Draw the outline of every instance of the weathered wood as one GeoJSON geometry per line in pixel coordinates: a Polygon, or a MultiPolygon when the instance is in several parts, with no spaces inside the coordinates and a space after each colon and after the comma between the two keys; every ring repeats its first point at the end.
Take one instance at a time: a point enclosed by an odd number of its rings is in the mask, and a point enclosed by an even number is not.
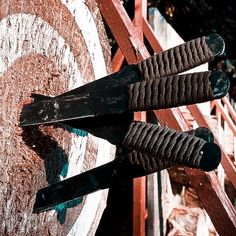
{"type": "Polygon", "coordinates": [[[149,54],[146,48],[142,42],[138,40],[138,34],[137,30],[134,26],[127,13],[119,0],[113,0],[109,1],[103,0],[96,0],[100,10],[106,21],[111,31],[121,50],[126,57],[127,62],[130,64],[136,63],[144,58],[148,58],[149,54]]]}
{"type": "Polygon", "coordinates": [[[227,98],[228,97],[223,97],[225,98],[222,98],[223,103],[225,104],[233,121],[235,125],[236,123],[236,111],[235,111],[227,98]]]}
{"type": "MultiPolygon", "coordinates": [[[[232,131],[235,137],[236,135],[236,127],[235,122],[234,120],[236,119],[235,112],[234,114],[231,110],[231,114],[233,119],[232,120],[228,113],[226,113],[224,108],[221,102],[221,101],[217,100],[216,100],[212,102],[214,103],[212,104],[215,104],[216,108],[219,109],[221,115],[226,122],[229,127],[232,131]]],[[[226,101],[226,104],[228,104],[226,99],[226,97],[223,101],[226,101]]],[[[230,108],[232,109],[231,105],[230,108]]]]}
{"type": "MultiPolygon", "coordinates": [[[[222,159],[222,161],[221,162],[226,172],[228,177],[232,183],[235,188],[236,188],[236,168],[233,164],[226,152],[225,152],[223,147],[221,147],[222,159]]],[[[201,113],[198,106],[196,105],[189,105],[191,106],[187,106],[191,113],[194,117],[199,126],[210,128],[210,126],[205,118],[201,113]]],[[[215,137],[215,142],[219,145],[221,146],[219,141],[217,137],[215,137]]]]}
{"type": "Polygon", "coordinates": [[[135,8],[134,17],[134,25],[138,33],[140,41],[143,42],[144,37],[143,36],[143,19],[146,19],[147,17],[147,0],[135,0],[134,3],[134,10],[135,8]]]}
{"type": "Polygon", "coordinates": [[[193,170],[195,169],[186,168],[186,172],[190,177],[192,184],[197,191],[197,193],[202,202],[203,205],[210,217],[217,231],[221,235],[236,235],[236,213],[234,208],[228,198],[225,192],[222,188],[214,172],[210,172],[204,175],[201,171],[193,170]],[[220,217],[217,215],[220,214],[220,217]],[[214,189],[214,191],[211,190],[214,189]]]}
{"type": "MultiPolygon", "coordinates": [[[[236,212],[227,196],[221,186],[214,172],[205,173],[205,172],[198,170],[189,168],[185,168],[186,173],[187,173],[191,180],[191,182],[197,193],[200,199],[211,219],[216,229],[220,235],[232,235],[232,232],[236,232],[236,212]],[[227,230],[226,230],[225,226],[227,225],[227,230]],[[231,231],[228,231],[229,227],[231,231]]],[[[181,130],[180,124],[178,126],[168,123],[168,126],[177,130],[181,130]]],[[[166,120],[161,120],[159,116],[160,124],[166,124],[166,120]]],[[[186,128],[187,130],[187,125],[186,128]]]]}
{"type": "Polygon", "coordinates": [[[203,210],[199,208],[189,208],[185,206],[181,205],[175,208],[174,208],[169,218],[168,219],[168,223],[170,231],[169,230],[168,235],[202,235],[207,236],[211,235],[209,233],[208,226],[206,223],[205,215],[203,210]]]}
{"type": "Polygon", "coordinates": [[[195,188],[189,187],[185,187],[183,193],[184,205],[185,205],[191,208],[203,208],[202,203],[201,203],[197,194],[195,190],[193,189],[195,188]]]}
{"type": "Polygon", "coordinates": [[[147,227],[147,236],[159,236],[160,234],[160,226],[159,211],[160,211],[158,201],[158,186],[157,173],[147,176],[147,208],[148,212],[147,227]]]}
{"type": "Polygon", "coordinates": [[[185,171],[184,168],[185,167],[175,166],[173,167],[168,169],[168,172],[170,176],[170,178],[172,181],[185,186],[190,186],[191,184],[189,177],[187,176],[185,171]]]}
{"type": "Polygon", "coordinates": [[[133,194],[134,192],[133,201],[133,205],[135,209],[133,211],[133,235],[142,236],[146,235],[145,234],[145,227],[146,213],[147,215],[146,208],[146,178],[144,177],[140,178],[136,178],[133,183],[133,194]]]}
{"type": "MultiPolygon", "coordinates": [[[[232,232],[236,232],[236,212],[224,191],[221,186],[214,172],[206,173],[199,170],[189,168],[185,168],[186,173],[187,173],[191,180],[191,182],[197,193],[200,199],[211,219],[215,227],[220,235],[232,235],[232,232]],[[226,228],[226,224],[227,226],[227,231],[226,228]]],[[[170,123],[168,123],[168,126],[175,129],[180,130],[180,125],[177,126],[170,123]]],[[[159,116],[160,124],[166,124],[166,120],[161,120],[159,116]]]]}
{"type": "MultiPolygon", "coordinates": [[[[133,235],[138,236],[145,236],[146,230],[146,219],[148,215],[146,208],[146,177],[144,176],[145,177],[135,178],[133,181],[133,235]]],[[[146,113],[144,112],[137,112],[133,115],[135,120],[146,121],[146,113]]]]}
{"type": "Polygon", "coordinates": [[[77,207],[65,205],[50,212],[38,214],[31,214],[37,190],[49,184],[74,175],[108,161],[111,157],[111,145],[81,131],[77,130],[66,130],[61,127],[18,128],[19,115],[26,98],[33,92],[49,95],[56,95],[105,75],[109,72],[110,56],[108,43],[99,11],[94,1],[86,1],[86,5],[80,1],[49,0],[33,1],[19,0],[4,1],[0,0],[0,96],[0,169],[1,173],[0,180],[1,185],[0,192],[0,235],[71,235],[76,231],[78,236],[94,232],[105,204],[104,199],[105,192],[99,192],[72,203],[77,207]]]}
{"type": "Polygon", "coordinates": [[[121,50],[119,49],[121,48],[118,48],[112,60],[112,71],[115,72],[119,71],[120,70],[125,58],[124,57],[124,56],[121,50]]]}
{"type": "Polygon", "coordinates": [[[159,43],[151,26],[147,20],[148,19],[143,18],[143,32],[145,36],[155,53],[159,53],[163,50],[162,49],[159,43]]]}

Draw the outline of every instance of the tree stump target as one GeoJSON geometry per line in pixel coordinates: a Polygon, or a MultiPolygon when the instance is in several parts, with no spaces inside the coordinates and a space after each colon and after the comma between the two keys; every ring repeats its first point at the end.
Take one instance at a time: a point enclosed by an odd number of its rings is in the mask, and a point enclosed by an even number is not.
{"type": "Polygon", "coordinates": [[[54,96],[106,75],[109,71],[110,65],[110,50],[98,8],[93,0],[12,0],[6,1],[0,0],[0,134],[0,235],[93,235],[95,231],[105,205],[107,191],[101,191],[91,194],[69,204],[60,205],[54,210],[38,214],[31,214],[38,189],[112,160],[114,151],[112,145],[83,131],[72,129],[67,129],[59,125],[51,126],[27,127],[23,129],[19,127],[19,118],[22,107],[32,92],[54,96]]]}

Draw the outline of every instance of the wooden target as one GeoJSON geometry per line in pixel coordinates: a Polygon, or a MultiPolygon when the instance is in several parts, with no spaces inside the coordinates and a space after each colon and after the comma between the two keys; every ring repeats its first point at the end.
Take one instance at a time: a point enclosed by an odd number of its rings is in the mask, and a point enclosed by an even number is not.
{"type": "Polygon", "coordinates": [[[80,130],[72,129],[66,129],[60,126],[53,126],[27,127],[23,129],[18,126],[20,113],[23,105],[31,93],[38,93],[52,96],[57,95],[106,75],[110,64],[110,50],[98,8],[93,0],[0,0],[0,136],[0,235],[22,236],[31,235],[93,235],[95,231],[105,205],[107,191],[100,191],[81,198],[69,204],[60,205],[54,210],[34,215],[32,211],[38,189],[107,162],[111,160],[113,149],[109,143],[80,130]]]}

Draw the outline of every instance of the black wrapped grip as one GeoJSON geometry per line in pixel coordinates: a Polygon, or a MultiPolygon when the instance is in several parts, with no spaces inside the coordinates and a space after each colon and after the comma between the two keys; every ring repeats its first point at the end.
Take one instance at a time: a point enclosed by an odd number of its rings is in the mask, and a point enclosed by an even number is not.
{"type": "Polygon", "coordinates": [[[210,72],[200,72],[202,73],[197,73],[178,75],[167,77],[155,80],[150,80],[137,83],[133,84],[129,86],[129,109],[133,111],[150,110],[155,109],[159,109],[191,104],[208,101],[214,99],[214,95],[212,91],[212,87],[210,77],[213,74],[210,72]]]}
{"type": "MultiPolygon", "coordinates": [[[[171,158],[168,161],[167,159],[163,160],[157,157],[150,156],[146,154],[140,152],[134,151],[129,151],[128,154],[123,154],[122,156],[122,151],[118,158],[121,162],[125,162],[128,175],[132,174],[132,177],[138,177],[156,172],[159,172],[163,170],[174,166],[178,164],[174,162],[171,158]]],[[[194,136],[202,139],[206,141],[207,142],[214,142],[214,137],[212,132],[209,129],[202,127],[197,128],[197,129],[184,132],[186,134],[194,136]]],[[[124,171],[122,171],[122,176],[124,173],[124,171]]]]}
{"type": "Polygon", "coordinates": [[[122,146],[130,150],[143,153],[148,156],[139,156],[139,154],[131,154],[128,158],[131,163],[141,163],[142,167],[147,170],[147,173],[151,173],[160,170],[160,164],[166,164],[169,165],[169,163],[182,164],[191,167],[200,168],[207,171],[215,169],[220,162],[221,156],[219,147],[215,144],[194,136],[182,132],[178,132],[174,130],[156,125],[140,122],[133,122],[129,127],[128,131],[123,141],[122,146]],[[160,163],[159,158],[163,162],[160,163]]]}
{"type": "MultiPolygon", "coordinates": [[[[215,55],[214,49],[213,51],[210,45],[217,41],[223,41],[221,37],[216,38],[215,35],[212,35],[208,37],[202,37],[195,39],[189,41],[176,47],[172,48],[161,53],[153,56],[141,62],[137,65],[142,76],[142,80],[150,80],[159,78],[164,77],[182,72],[188,70],[197,66],[213,60],[215,55]],[[214,40],[209,41],[209,38],[214,38],[214,40]]],[[[222,43],[218,46],[224,48],[224,44],[222,43]]]]}

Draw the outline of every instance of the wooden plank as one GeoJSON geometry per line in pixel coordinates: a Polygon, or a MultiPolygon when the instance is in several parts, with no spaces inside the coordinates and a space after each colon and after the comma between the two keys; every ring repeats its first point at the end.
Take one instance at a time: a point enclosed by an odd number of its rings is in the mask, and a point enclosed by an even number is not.
{"type": "Polygon", "coordinates": [[[234,123],[236,124],[236,113],[229,101],[227,97],[226,96],[222,98],[223,103],[226,105],[230,115],[231,116],[234,123]]]}
{"type": "MultiPolygon", "coordinates": [[[[147,176],[147,182],[146,197],[148,216],[146,223],[146,232],[147,236],[159,236],[163,235],[164,232],[163,227],[164,216],[163,211],[164,204],[163,199],[167,193],[166,191],[162,191],[162,185],[171,185],[166,182],[171,180],[163,178],[163,174],[168,175],[165,170],[160,173],[154,173],[147,176]]],[[[150,111],[146,113],[146,118],[147,122],[155,124],[158,124],[158,121],[154,112],[150,111]]]]}
{"type": "MultiPolygon", "coordinates": [[[[145,236],[146,230],[146,181],[146,177],[144,176],[145,177],[135,178],[133,181],[133,235],[136,236],[145,236]]],[[[134,115],[134,119],[137,120],[142,121],[146,121],[146,113],[144,112],[135,112],[134,115]]]]}
{"type": "MultiPolygon", "coordinates": [[[[146,234],[146,201],[146,181],[147,181],[146,177],[142,177],[140,178],[134,179],[133,184],[133,199],[134,203],[133,208],[133,235],[136,236],[145,236],[146,234]]],[[[143,44],[143,26],[142,21],[143,17],[146,17],[147,5],[147,0],[135,0],[134,25],[137,31],[139,39],[143,44]]],[[[134,116],[134,120],[146,121],[146,112],[137,112],[134,116]]]]}
{"type": "Polygon", "coordinates": [[[170,108],[172,109],[159,110],[155,110],[154,112],[158,118],[159,121],[162,121],[162,126],[166,126],[168,127],[170,123],[172,127],[180,127],[180,130],[185,131],[189,130],[188,126],[187,126],[184,118],[179,108],[170,108]]]}
{"type": "Polygon", "coordinates": [[[134,22],[134,26],[136,27],[139,37],[140,41],[144,42],[143,41],[143,18],[146,19],[147,15],[147,0],[135,0],[135,5],[134,22]]]}
{"type": "Polygon", "coordinates": [[[230,129],[231,129],[235,136],[236,136],[236,127],[233,121],[230,117],[228,113],[224,111],[226,110],[224,108],[223,106],[219,100],[215,100],[214,102],[217,109],[219,109],[219,110],[221,114],[221,115],[228,125],[230,129]]]}
{"type": "Polygon", "coordinates": [[[147,178],[147,200],[146,198],[148,212],[147,227],[147,236],[160,236],[160,227],[159,210],[160,212],[158,201],[158,184],[157,173],[146,176],[148,177],[147,178]]]}
{"type": "MultiPolygon", "coordinates": [[[[224,168],[229,179],[235,188],[236,188],[236,168],[233,164],[230,158],[226,153],[223,147],[221,147],[222,159],[222,164],[224,168]]],[[[201,112],[197,105],[190,105],[186,107],[188,108],[195,119],[199,126],[210,128],[210,127],[207,121],[201,113],[201,112]]],[[[219,141],[217,137],[215,137],[215,142],[220,146],[221,146],[219,141]]]]}
{"type": "MultiPolygon", "coordinates": [[[[111,30],[128,62],[129,63],[137,63],[139,60],[147,58],[149,55],[145,47],[142,43],[137,36],[137,33],[131,21],[119,1],[115,0],[111,1],[97,0],[100,9],[111,30]]],[[[232,232],[235,232],[236,226],[235,219],[236,221],[236,213],[233,207],[228,198],[225,194],[218,194],[223,192],[223,191],[219,183],[215,181],[216,177],[213,178],[215,172],[207,173],[197,170],[188,169],[188,174],[192,179],[196,179],[196,181],[200,178],[204,179],[204,184],[201,185],[201,189],[199,186],[195,185],[195,190],[198,192],[205,192],[205,194],[200,194],[199,196],[202,202],[209,201],[209,198],[206,198],[206,193],[211,196],[209,204],[205,204],[206,210],[210,216],[217,230],[220,235],[232,235],[232,232]],[[227,230],[231,228],[231,232],[227,230]],[[215,211],[211,210],[215,208],[215,211]],[[222,227],[223,224],[226,227],[222,227]]],[[[167,125],[172,128],[179,130],[183,129],[184,130],[188,129],[187,125],[182,121],[176,120],[174,114],[170,112],[169,116],[172,115],[171,119],[175,122],[169,122],[169,120],[163,120],[159,117],[158,117],[162,125],[167,125]]],[[[163,118],[165,115],[166,111],[158,111],[158,113],[163,112],[163,118]]],[[[178,117],[182,118],[181,117],[180,113],[178,117]]],[[[179,110],[174,110],[177,112],[179,110]]]]}
{"type": "Polygon", "coordinates": [[[191,180],[192,185],[193,185],[196,191],[197,188],[197,193],[205,209],[207,209],[207,212],[219,235],[225,236],[229,236],[236,235],[236,214],[235,210],[227,196],[225,192],[221,186],[214,172],[209,172],[204,174],[204,172],[194,169],[189,168],[185,168],[186,173],[188,174],[191,180]]]}
{"type": "Polygon", "coordinates": [[[133,199],[133,203],[134,207],[133,212],[133,235],[136,236],[145,236],[145,230],[146,210],[146,177],[140,177],[142,178],[138,178],[134,179],[133,184],[133,194],[134,192],[133,199]]]}
{"type": "Polygon", "coordinates": [[[148,19],[143,18],[143,31],[145,36],[152,48],[155,52],[155,53],[159,53],[163,51],[157,39],[153,30],[147,20],[148,19]]]}
{"type": "MultiPolygon", "coordinates": [[[[140,177],[142,178],[137,178],[133,180],[133,235],[137,235],[144,236],[146,231],[145,229],[146,217],[147,213],[146,208],[146,177],[140,177]]],[[[113,72],[120,70],[122,63],[124,59],[124,55],[122,53],[120,49],[118,49],[112,61],[112,64],[113,72]]],[[[146,119],[146,113],[144,112],[136,112],[133,119],[138,120],[145,121],[146,119]]]]}
{"type": "Polygon", "coordinates": [[[115,72],[119,71],[125,59],[125,58],[121,50],[119,49],[121,48],[118,48],[112,60],[112,71],[115,72]]]}
{"type": "Polygon", "coordinates": [[[140,61],[145,58],[149,57],[148,51],[143,43],[139,40],[136,40],[139,38],[137,30],[134,26],[127,13],[122,5],[120,0],[109,0],[111,1],[103,0],[96,0],[101,12],[105,19],[111,31],[121,50],[126,57],[127,62],[130,64],[136,63],[140,61]]]}

